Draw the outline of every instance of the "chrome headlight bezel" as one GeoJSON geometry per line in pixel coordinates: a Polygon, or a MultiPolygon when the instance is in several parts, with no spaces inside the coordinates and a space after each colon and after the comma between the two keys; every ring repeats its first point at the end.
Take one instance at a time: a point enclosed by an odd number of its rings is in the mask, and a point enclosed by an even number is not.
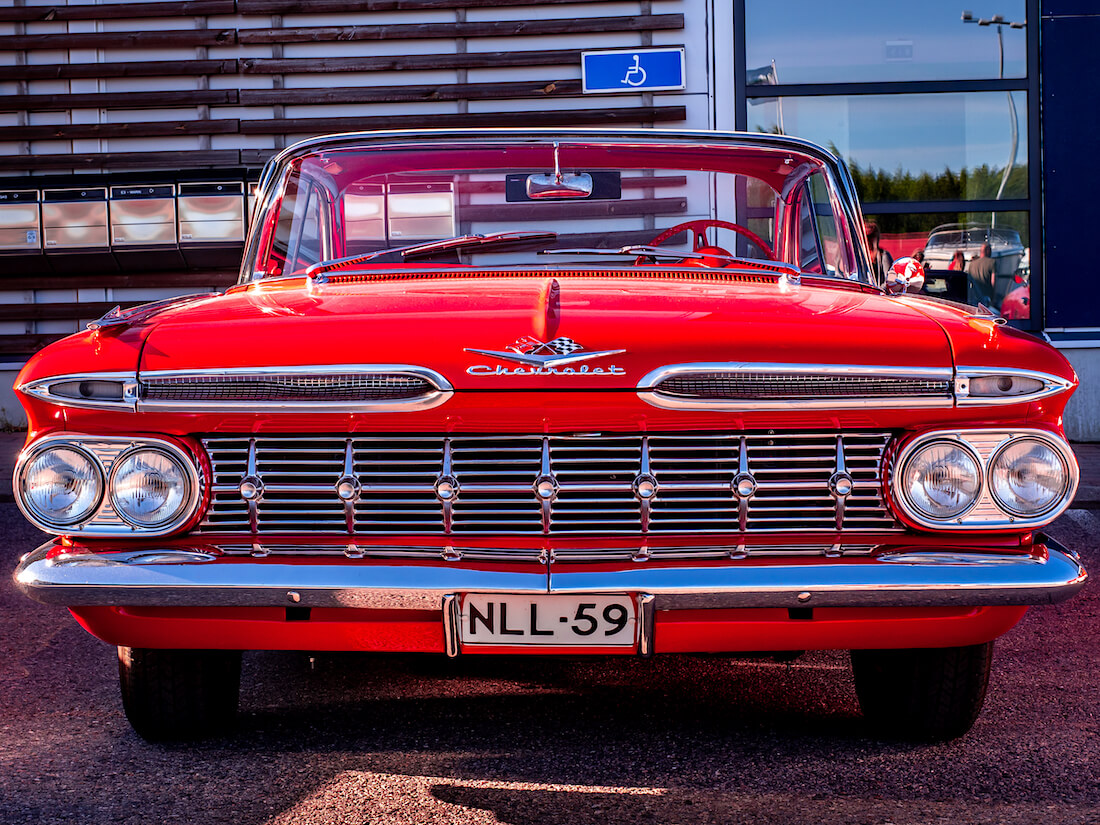
{"type": "Polygon", "coordinates": [[[197,459],[179,446],[166,440],[156,438],[65,434],[44,437],[25,448],[18,459],[14,475],[17,504],[27,520],[45,532],[57,535],[77,535],[88,538],[161,537],[177,532],[193,520],[202,504],[205,493],[205,478],[197,459]],[[102,476],[102,488],[98,503],[84,519],[68,524],[52,523],[39,517],[24,499],[22,480],[28,464],[45,450],[59,447],[76,450],[91,458],[102,476]],[[174,518],[154,527],[143,527],[123,518],[114,508],[111,482],[120,459],[133,452],[150,448],[168,455],[183,469],[188,485],[185,503],[174,518]]]}
{"type": "Polygon", "coordinates": [[[55,442],[34,445],[32,449],[23,450],[14,473],[14,487],[16,503],[23,515],[35,526],[47,532],[60,533],[93,517],[101,508],[107,493],[107,475],[102,463],[95,454],[79,445],[65,442],[55,442]],[[82,517],[70,519],[50,519],[33,504],[27,490],[27,473],[33,462],[49,451],[62,449],[77,453],[87,460],[98,477],[98,491],[91,506],[82,517]]]}
{"type": "Polygon", "coordinates": [[[1073,475],[1065,456],[1049,439],[1034,437],[1023,437],[1003,443],[990,458],[988,483],[991,496],[998,507],[1011,515],[1021,519],[1038,519],[1045,518],[1047,514],[1072,500],[1075,484],[1072,480],[1073,475]],[[998,462],[1009,448],[1026,442],[1035,442],[1048,447],[1061,462],[1065,476],[1065,482],[1060,496],[1054,499],[1051,504],[1036,513],[1028,514],[1014,508],[1002,499],[994,485],[994,479],[998,462]]]}
{"type": "Polygon", "coordinates": [[[182,523],[181,517],[186,517],[192,509],[193,495],[197,483],[188,472],[187,463],[171,452],[160,447],[142,444],[134,446],[122,453],[114,460],[108,480],[106,493],[117,516],[132,527],[139,530],[158,530],[182,523]],[[137,454],[147,452],[156,453],[166,457],[179,468],[184,488],[182,499],[177,509],[171,516],[152,523],[142,523],[125,512],[120,505],[116,487],[116,482],[119,471],[124,462],[137,454]]]}
{"type": "Polygon", "coordinates": [[[1079,468],[1071,448],[1063,438],[1051,432],[1029,428],[988,428],[982,429],[941,430],[923,433],[903,443],[890,465],[889,474],[890,500],[907,524],[930,530],[997,531],[1036,528],[1050,523],[1069,507],[1075,494],[1079,480],[1079,468]],[[947,519],[937,519],[927,516],[908,501],[903,489],[902,476],[911,457],[919,450],[936,441],[950,441],[961,445],[976,457],[982,479],[978,499],[963,513],[947,519]],[[1023,440],[1037,440],[1050,447],[1061,460],[1066,473],[1065,491],[1053,506],[1035,515],[1023,516],[1003,506],[993,492],[990,479],[994,461],[1006,448],[1023,440]]]}
{"type": "Polygon", "coordinates": [[[956,439],[935,438],[924,440],[912,450],[907,453],[903,462],[899,462],[897,491],[900,498],[904,499],[909,510],[931,521],[939,523],[949,523],[965,517],[980,501],[985,480],[985,474],[982,460],[974,449],[963,441],[956,439]],[[949,515],[937,518],[912,500],[905,482],[908,471],[913,462],[920,453],[938,445],[948,445],[959,450],[974,463],[974,480],[977,490],[972,500],[965,506],[949,515]]]}

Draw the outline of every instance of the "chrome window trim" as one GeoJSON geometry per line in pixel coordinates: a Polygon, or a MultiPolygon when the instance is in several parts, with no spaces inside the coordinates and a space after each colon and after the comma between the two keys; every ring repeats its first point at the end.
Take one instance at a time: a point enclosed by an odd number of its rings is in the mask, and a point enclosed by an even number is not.
{"type": "Polygon", "coordinates": [[[1032,428],[986,428],[969,430],[940,430],[924,433],[904,444],[885,472],[891,503],[911,522],[929,530],[976,531],[995,529],[1029,529],[1049,524],[1066,510],[1072,502],[1079,483],[1079,468],[1072,450],[1066,441],[1054,433],[1032,428]],[[960,443],[977,456],[982,480],[978,500],[962,515],[945,520],[930,519],[922,514],[909,502],[898,482],[906,463],[916,450],[934,441],[952,441],[960,443]],[[995,456],[1014,440],[1024,438],[1038,440],[1050,446],[1062,459],[1067,470],[1067,487],[1062,497],[1045,513],[1031,517],[1021,517],[1002,508],[989,487],[989,469],[995,456]]]}
{"type": "Polygon", "coordinates": [[[87,434],[64,434],[44,437],[25,447],[18,458],[13,478],[16,504],[27,519],[42,531],[56,535],[78,535],[82,537],[123,537],[146,538],[166,536],[176,531],[194,517],[202,501],[205,490],[205,479],[197,462],[182,449],[167,441],[155,438],[114,436],[99,436],[87,434]],[[80,523],[61,526],[50,524],[39,519],[23,501],[23,473],[28,463],[44,449],[61,444],[91,455],[103,476],[104,489],[99,501],[91,516],[80,523]],[[148,448],[163,451],[179,461],[187,477],[189,488],[187,502],[177,518],[157,528],[136,527],[123,519],[113,508],[110,484],[114,469],[121,458],[134,450],[148,448]],[[117,444],[126,445],[107,463],[95,448],[97,444],[117,444]],[[114,517],[114,521],[91,525],[106,509],[111,512],[103,518],[114,517]]]}
{"type": "Polygon", "coordinates": [[[195,369],[66,374],[33,380],[16,387],[20,392],[62,407],[139,412],[279,412],[298,413],[321,412],[407,412],[431,409],[448,401],[455,394],[452,384],[435,370],[414,365],[394,364],[325,364],[319,365],[195,369]],[[421,378],[436,389],[421,396],[406,398],[327,402],[318,400],[273,402],[255,401],[243,402],[221,401],[153,401],[142,399],[140,393],[144,379],[203,377],[266,376],[286,374],[314,376],[336,374],[388,374],[421,378]],[[119,401],[100,401],[68,398],[54,394],[51,389],[54,384],[85,380],[118,381],[123,384],[123,399],[119,401]]]}
{"type": "Polygon", "coordinates": [[[958,366],[956,370],[954,385],[957,406],[989,406],[1033,402],[1070,390],[1073,386],[1073,382],[1064,378],[1047,373],[1019,368],[967,366],[958,366]],[[1038,392],[1009,396],[970,396],[969,391],[969,384],[972,379],[989,376],[1004,376],[1036,379],[1044,384],[1038,392]]]}
{"type": "Polygon", "coordinates": [[[303,139],[282,150],[267,161],[261,173],[238,279],[238,285],[265,280],[263,273],[253,268],[264,227],[253,216],[267,213],[274,201],[281,196],[286,179],[285,172],[294,161],[321,149],[338,150],[385,147],[395,150],[423,150],[433,143],[463,143],[476,145],[488,141],[504,141],[525,145],[554,141],[604,141],[609,143],[671,145],[686,147],[763,148],[796,152],[809,156],[821,165],[821,170],[829,180],[831,195],[840,209],[851,237],[856,272],[849,278],[823,276],[832,280],[847,280],[880,287],[874,280],[865,241],[862,237],[863,213],[847,166],[821,146],[800,138],[751,132],[679,129],[549,127],[515,128],[494,128],[395,130],[361,131],[325,135],[303,139]]]}
{"type": "Polygon", "coordinates": [[[950,385],[954,378],[954,371],[949,367],[908,367],[869,365],[802,364],[754,362],[692,362],[663,366],[648,373],[638,382],[637,395],[648,404],[664,409],[737,411],[750,410],[904,408],[951,408],[955,399],[950,395],[940,397],[901,397],[747,400],[675,397],[657,392],[657,386],[670,377],[702,372],[736,375],[749,372],[764,372],[800,374],[861,376],[885,378],[907,378],[943,381],[950,385]]]}

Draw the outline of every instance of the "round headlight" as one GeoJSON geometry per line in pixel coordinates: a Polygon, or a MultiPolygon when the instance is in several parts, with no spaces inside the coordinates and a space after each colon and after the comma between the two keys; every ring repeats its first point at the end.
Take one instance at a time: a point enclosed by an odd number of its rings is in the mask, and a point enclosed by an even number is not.
{"type": "Polygon", "coordinates": [[[102,472],[96,461],[82,450],[67,446],[57,446],[44,449],[28,461],[21,474],[21,498],[26,507],[43,523],[58,527],[69,526],[88,519],[96,512],[102,498],[104,483],[102,472]]]}
{"type": "Polygon", "coordinates": [[[1053,508],[1065,496],[1069,482],[1069,473],[1065,462],[1056,450],[1045,442],[1035,439],[1023,438],[1012,442],[998,452],[990,464],[990,488],[998,505],[1008,513],[1027,518],[1036,517],[1053,508]]]}
{"type": "Polygon", "coordinates": [[[946,520],[960,516],[974,505],[981,493],[981,473],[978,461],[971,451],[953,441],[935,441],[916,450],[907,460],[901,474],[900,489],[907,500],[921,515],[938,520],[946,520]]]}
{"type": "Polygon", "coordinates": [[[161,450],[140,448],[123,455],[113,468],[110,483],[111,503],[120,517],[136,527],[155,528],[171,523],[180,517],[187,508],[191,493],[191,482],[183,466],[176,458],[161,450]]]}

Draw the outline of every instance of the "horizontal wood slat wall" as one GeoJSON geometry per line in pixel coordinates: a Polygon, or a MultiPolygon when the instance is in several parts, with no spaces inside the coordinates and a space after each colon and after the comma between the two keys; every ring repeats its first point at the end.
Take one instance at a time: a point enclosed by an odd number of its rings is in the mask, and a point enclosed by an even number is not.
{"type": "MultiPolygon", "coordinates": [[[[190,179],[222,170],[236,180],[244,169],[254,170],[294,139],[329,132],[369,129],[683,124],[689,115],[686,102],[676,91],[587,98],[581,91],[580,64],[582,51],[684,44],[687,7],[644,0],[191,0],[23,5],[0,2],[0,188],[64,188],[64,180],[106,180],[100,173],[122,173],[128,180],[179,172],[190,179]]],[[[0,332],[0,356],[25,356],[66,334],[55,331],[99,315],[116,304],[134,305],[146,291],[181,293],[225,288],[236,281],[235,270],[125,272],[85,270],[78,274],[30,274],[13,259],[0,258],[0,332]]],[[[683,198],[659,197],[628,204],[591,204],[595,211],[638,210],[647,215],[681,213],[683,198]]],[[[674,195],[684,178],[672,176],[650,182],[623,182],[674,195]]],[[[521,219],[539,221],[547,205],[533,204],[521,219]]],[[[598,245],[606,239],[596,235],[573,238],[574,245],[598,245]]],[[[481,216],[473,206],[470,220],[492,219],[491,209],[481,216]]],[[[639,230],[637,242],[651,241],[650,230],[639,230]]]]}
{"type": "Polygon", "coordinates": [[[188,0],[184,2],[119,3],[109,4],[39,5],[0,9],[0,22],[30,22],[51,21],[136,19],[214,15],[253,14],[263,15],[341,13],[364,11],[410,11],[541,5],[549,6],[588,3],[592,0],[235,0],[188,0]]]}
{"type": "Polygon", "coordinates": [[[334,131],[385,128],[530,125],[532,111],[543,125],[651,124],[683,122],[688,114],[685,105],[657,105],[653,94],[621,98],[612,105],[584,106],[579,75],[581,48],[560,48],[562,35],[596,48],[605,36],[636,38],[638,45],[649,45],[655,32],[683,30],[686,18],[680,13],[654,13],[634,0],[587,0],[587,17],[567,13],[585,0],[186,0],[182,2],[51,5],[0,9],[0,24],[11,24],[8,34],[0,34],[0,51],[23,55],[12,65],[0,65],[0,83],[15,84],[0,100],[0,172],[172,169],[248,163],[271,155],[293,138],[334,131]],[[102,49],[98,62],[35,62],[28,53],[102,49]],[[501,111],[469,111],[472,101],[535,101],[553,99],[554,105],[503,106],[501,111]],[[393,72],[451,72],[450,81],[400,83],[393,72]],[[510,40],[517,48],[479,52],[472,45],[479,37],[510,40]],[[185,151],[161,151],[155,141],[175,138],[192,140],[185,151]],[[417,22],[415,12],[454,11],[454,20],[417,22]],[[488,9],[517,7],[519,19],[485,20],[488,9]],[[407,43],[411,53],[377,54],[373,43],[407,43]],[[348,17],[347,26],[306,25],[334,12],[348,17]],[[527,81],[506,78],[511,68],[546,72],[527,81]],[[141,28],[141,20],[178,18],[172,27],[141,28]],[[68,21],[96,21],[97,30],[69,30],[68,21]],[[59,152],[55,144],[34,145],[44,141],[77,141],[72,152],[59,152]],[[176,117],[140,115],[157,110],[175,110],[176,117]],[[467,79],[466,72],[489,72],[489,80],[467,79]],[[69,90],[37,84],[68,80],[69,90]],[[178,59],[180,49],[195,51],[195,60],[178,59]],[[369,12],[390,12],[373,25],[369,12]],[[346,105],[385,107],[347,112],[346,105]],[[445,104],[449,109],[422,109],[418,104],[445,104]],[[155,56],[160,50],[173,59],[129,59],[155,56]],[[468,19],[466,11],[483,9],[479,19],[468,19]],[[454,50],[429,44],[454,40],[454,50]],[[133,28],[127,31],[100,31],[99,26],[133,28]],[[558,48],[536,48],[539,37],[558,48]],[[264,78],[259,89],[243,77],[264,78]],[[268,149],[255,148],[256,139],[267,139],[268,149]],[[317,48],[327,44],[342,44],[337,51],[317,48]],[[43,23],[57,24],[58,31],[42,30],[43,23]],[[408,104],[410,109],[394,112],[394,104],[408,104]],[[232,29],[224,21],[236,14],[232,29]]]}

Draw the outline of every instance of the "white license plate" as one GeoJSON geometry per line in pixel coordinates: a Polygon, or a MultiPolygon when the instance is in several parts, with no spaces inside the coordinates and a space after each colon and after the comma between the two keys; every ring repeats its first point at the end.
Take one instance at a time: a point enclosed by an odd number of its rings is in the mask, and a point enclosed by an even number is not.
{"type": "Polygon", "coordinates": [[[467,594],[461,599],[459,639],[464,645],[575,647],[633,647],[636,642],[637,613],[634,599],[628,595],[598,596],[467,594]]]}

